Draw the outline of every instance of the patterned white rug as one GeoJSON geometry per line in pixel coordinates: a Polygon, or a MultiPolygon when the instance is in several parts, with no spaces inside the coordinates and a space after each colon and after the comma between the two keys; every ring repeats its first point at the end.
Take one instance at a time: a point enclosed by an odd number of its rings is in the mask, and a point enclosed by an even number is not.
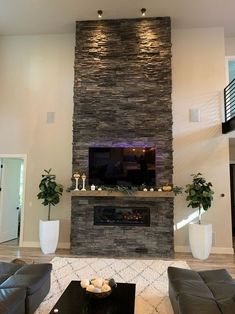
{"type": "Polygon", "coordinates": [[[114,278],[116,282],[127,282],[136,284],[135,314],[153,314],[157,313],[164,314],[172,314],[173,312],[168,296],[168,287],[167,270],[168,266],[174,266],[184,268],[189,268],[186,262],[182,261],[130,259],[78,258],[63,258],[57,257],[52,260],[53,267],[51,288],[49,293],[38,309],[34,314],[48,314],[65,289],[72,280],[79,280],[87,278],[101,277],[106,278],[114,278]]]}

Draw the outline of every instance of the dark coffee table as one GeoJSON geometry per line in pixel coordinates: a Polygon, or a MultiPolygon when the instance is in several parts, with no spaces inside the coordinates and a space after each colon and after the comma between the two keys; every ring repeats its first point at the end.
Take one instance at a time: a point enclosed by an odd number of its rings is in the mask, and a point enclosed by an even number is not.
{"type": "Polygon", "coordinates": [[[50,314],[58,313],[59,314],[134,314],[135,298],[135,284],[123,283],[117,283],[117,287],[113,289],[112,293],[107,297],[103,299],[98,299],[90,298],[80,286],[80,281],[71,281],[71,282],[66,289],[60,298],[51,311],[50,314]]]}

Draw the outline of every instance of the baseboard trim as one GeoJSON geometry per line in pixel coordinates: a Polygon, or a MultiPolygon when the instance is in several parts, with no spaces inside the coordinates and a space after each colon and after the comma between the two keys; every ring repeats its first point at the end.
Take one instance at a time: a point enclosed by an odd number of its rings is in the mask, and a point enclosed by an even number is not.
{"type": "MultiPolygon", "coordinates": [[[[211,254],[228,254],[232,255],[234,254],[234,250],[233,248],[219,247],[212,247],[211,254]]],[[[175,248],[174,246],[175,252],[188,253],[192,252],[191,251],[189,246],[175,246],[175,248]]]]}
{"type": "Polygon", "coordinates": [[[187,253],[191,252],[190,248],[187,246],[175,246],[174,249],[175,252],[183,253],[187,253]]]}
{"type": "MultiPolygon", "coordinates": [[[[38,242],[33,242],[23,241],[22,247],[27,247],[38,248],[40,247],[40,243],[38,242]]],[[[58,244],[58,249],[69,249],[70,247],[70,243],[66,242],[62,242],[58,244]]]]}
{"type": "Polygon", "coordinates": [[[233,255],[234,254],[234,250],[233,248],[217,247],[213,247],[211,251],[212,254],[229,254],[233,255]]]}

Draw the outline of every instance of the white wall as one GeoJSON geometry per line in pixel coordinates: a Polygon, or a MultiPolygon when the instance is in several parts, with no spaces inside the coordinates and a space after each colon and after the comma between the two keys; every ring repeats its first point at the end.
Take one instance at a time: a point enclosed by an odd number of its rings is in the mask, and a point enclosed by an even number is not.
{"type": "Polygon", "coordinates": [[[228,37],[230,38],[225,38],[225,55],[228,56],[235,56],[235,38],[233,37],[228,37]]]}
{"type": "MultiPolygon", "coordinates": [[[[190,174],[201,172],[212,183],[215,192],[213,206],[203,215],[203,221],[212,222],[214,234],[214,252],[223,253],[232,253],[230,194],[229,163],[229,151],[228,138],[222,134],[221,128],[223,104],[222,91],[226,84],[224,55],[225,57],[223,28],[213,28],[209,29],[198,29],[174,30],[172,34],[172,51],[173,57],[172,61],[173,85],[173,125],[174,173],[174,184],[184,186],[191,181],[190,174]],[[189,108],[198,108],[201,112],[201,122],[189,122],[189,108]],[[226,197],[220,197],[223,192],[226,197]]],[[[175,250],[180,251],[188,251],[188,221],[194,210],[188,208],[184,196],[178,196],[175,200],[175,224],[176,228],[175,237],[175,250]]]]}
{"type": "MultiPolygon", "coordinates": [[[[27,154],[26,193],[25,205],[24,244],[29,246],[38,244],[38,223],[40,218],[47,219],[47,210],[37,198],[38,186],[43,170],[52,168],[57,177],[57,181],[66,187],[70,186],[70,181],[72,157],[72,121],[73,99],[73,74],[74,52],[74,35],[67,34],[63,35],[15,36],[0,37],[0,124],[1,128],[0,137],[0,154],[27,154]],[[55,112],[55,124],[46,124],[46,112],[55,112]]],[[[68,246],[70,231],[70,194],[65,192],[61,202],[56,208],[52,208],[52,218],[60,218],[62,226],[60,238],[61,246],[68,246]]]]}
{"type": "MultiPolygon", "coordinates": [[[[27,154],[27,165],[25,215],[24,244],[29,246],[38,244],[38,219],[47,217],[47,211],[37,199],[38,185],[43,169],[52,167],[57,176],[58,182],[64,184],[65,187],[70,186],[70,181],[72,157],[72,130],[74,35],[16,36],[0,37],[0,124],[1,128],[0,137],[0,154],[27,154]],[[55,111],[55,124],[46,124],[46,112],[55,111]]],[[[224,53],[224,45],[223,30],[219,28],[209,29],[174,30],[172,33],[173,99],[174,166],[174,183],[178,185],[185,185],[190,179],[190,174],[200,171],[207,179],[213,182],[215,193],[215,200],[211,209],[204,216],[204,220],[212,221],[215,234],[216,251],[232,252],[230,216],[229,176],[228,169],[229,162],[228,139],[221,133],[222,109],[222,91],[225,84],[224,53]],[[195,123],[189,122],[189,108],[199,108],[201,112],[201,122],[195,123]],[[225,193],[225,198],[220,197],[220,193],[225,193]]],[[[56,208],[52,208],[52,217],[61,219],[62,223],[60,239],[60,245],[65,246],[69,243],[70,229],[70,194],[65,192],[61,203],[56,208]]],[[[176,226],[188,217],[192,210],[187,208],[183,196],[178,196],[175,200],[175,220],[176,226]]],[[[175,245],[177,250],[184,250],[188,248],[188,234],[186,225],[175,232],[175,245]]]]}

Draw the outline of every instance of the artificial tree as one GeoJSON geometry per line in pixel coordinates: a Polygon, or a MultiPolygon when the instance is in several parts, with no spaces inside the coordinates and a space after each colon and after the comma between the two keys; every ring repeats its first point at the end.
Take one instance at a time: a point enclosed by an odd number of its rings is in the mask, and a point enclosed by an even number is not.
{"type": "Polygon", "coordinates": [[[187,196],[185,200],[189,202],[187,206],[190,207],[199,209],[199,224],[201,224],[201,211],[202,209],[206,211],[211,207],[214,191],[210,188],[212,187],[212,183],[211,182],[207,182],[205,178],[203,177],[201,173],[196,173],[198,174],[192,174],[193,180],[192,178],[192,183],[186,185],[186,188],[185,192],[187,196]]]}
{"type": "Polygon", "coordinates": [[[48,220],[50,220],[51,205],[54,206],[60,202],[60,196],[62,195],[63,191],[63,186],[55,182],[56,177],[54,174],[50,174],[52,169],[47,170],[43,169],[46,174],[42,174],[42,179],[39,185],[39,189],[40,191],[37,195],[38,199],[42,199],[43,200],[42,204],[45,206],[48,206],[48,220]]]}

